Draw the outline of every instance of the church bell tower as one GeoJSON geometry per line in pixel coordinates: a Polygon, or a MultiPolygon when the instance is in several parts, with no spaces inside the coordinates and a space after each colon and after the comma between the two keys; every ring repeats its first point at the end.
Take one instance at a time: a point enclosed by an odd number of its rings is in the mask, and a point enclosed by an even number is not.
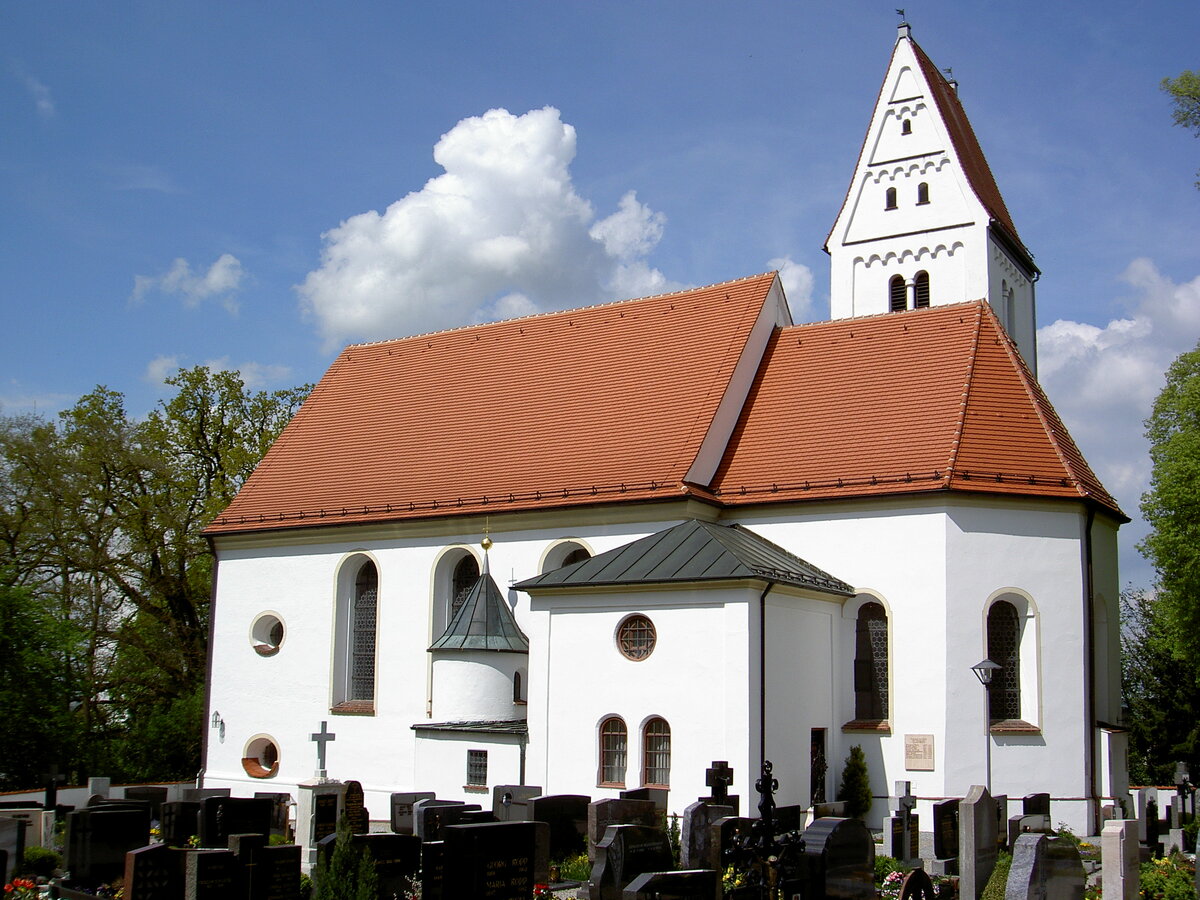
{"type": "Polygon", "coordinates": [[[912,37],[910,25],[902,23],[848,192],[824,247],[831,257],[831,317],[841,319],[986,298],[1032,370],[1036,373],[1035,283],[1040,273],[1017,231],[959,99],[956,82],[941,73],[912,37]]]}

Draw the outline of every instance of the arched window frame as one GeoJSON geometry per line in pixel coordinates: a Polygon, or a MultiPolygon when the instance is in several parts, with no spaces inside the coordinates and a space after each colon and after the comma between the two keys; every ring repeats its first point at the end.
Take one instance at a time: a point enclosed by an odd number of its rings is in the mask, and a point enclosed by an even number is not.
{"type": "Polygon", "coordinates": [[[627,769],[628,753],[628,730],[624,721],[620,716],[612,715],[602,720],[598,729],[598,786],[624,787],[627,769]]]}
{"type": "Polygon", "coordinates": [[[448,624],[458,612],[468,593],[478,580],[480,576],[480,570],[478,562],[472,554],[464,554],[455,565],[451,573],[450,604],[447,620],[448,624]]]}
{"type": "Polygon", "coordinates": [[[895,275],[888,281],[888,295],[889,311],[894,312],[903,311],[907,309],[907,285],[902,275],[895,275]]]}
{"type": "Polygon", "coordinates": [[[376,698],[378,639],[381,579],[379,563],[369,554],[358,552],[349,555],[341,562],[336,579],[336,591],[331,712],[338,713],[373,714],[376,698]]]}
{"type": "Polygon", "coordinates": [[[910,118],[905,118],[901,120],[901,134],[906,136],[912,134],[912,123],[910,118]]]}
{"type": "Polygon", "coordinates": [[[647,719],[642,728],[642,786],[667,789],[670,785],[671,742],[671,728],[664,718],[657,716],[647,719]]]}
{"type": "Polygon", "coordinates": [[[928,271],[919,271],[914,278],[914,308],[927,308],[930,304],[930,277],[928,271]]]}
{"type": "Polygon", "coordinates": [[[855,702],[855,722],[887,722],[890,713],[890,632],[887,612],[883,604],[874,599],[870,599],[860,605],[855,621],[854,686],[855,702]]]}
{"type": "Polygon", "coordinates": [[[995,733],[1040,733],[1041,707],[1041,663],[1038,609],[1032,597],[1023,590],[1009,587],[995,591],[985,604],[983,621],[985,653],[1002,667],[988,689],[989,728],[995,733]],[[993,624],[1001,616],[1006,616],[1011,623],[1014,616],[1016,624],[1016,672],[1006,661],[999,645],[1000,635],[992,636],[993,624]],[[999,699],[1004,692],[1008,695],[1007,701],[999,699]],[[993,696],[999,698],[993,705],[993,696]],[[1016,716],[1006,715],[1015,712],[1016,716]]]}
{"type": "Polygon", "coordinates": [[[1000,599],[989,608],[987,622],[987,657],[1001,666],[995,672],[988,686],[989,719],[992,723],[1021,719],[1020,648],[1020,618],[1012,603],[1000,599]]]}
{"type": "Polygon", "coordinates": [[[888,187],[885,192],[885,210],[893,210],[898,208],[898,198],[897,189],[894,187],[888,187]]]}
{"type": "Polygon", "coordinates": [[[430,614],[430,632],[429,639],[431,643],[442,635],[451,622],[455,597],[455,574],[465,559],[473,559],[477,570],[476,579],[481,568],[481,561],[472,548],[461,545],[446,548],[438,557],[433,567],[430,614]]]}
{"type": "Polygon", "coordinates": [[[539,568],[540,575],[580,560],[571,557],[579,557],[585,553],[587,559],[595,555],[593,549],[581,539],[571,538],[556,542],[543,553],[539,568]]]}
{"type": "Polygon", "coordinates": [[[917,187],[917,205],[925,205],[930,203],[929,190],[929,185],[925,182],[920,182],[917,187]]]}

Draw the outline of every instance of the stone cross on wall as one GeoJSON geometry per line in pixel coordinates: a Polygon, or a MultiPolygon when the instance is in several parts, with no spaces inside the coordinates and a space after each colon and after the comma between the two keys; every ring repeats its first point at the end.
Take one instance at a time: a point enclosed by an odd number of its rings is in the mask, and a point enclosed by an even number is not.
{"type": "Polygon", "coordinates": [[[65,784],[67,779],[65,774],[59,773],[57,764],[52,764],[49,768],[49,772],[42,775],[42,779],[45,792],[43,807],[50,810],[55,809],[57,802],[57,791],[59,786],[65,784]]]}
{"type": "Polygon", "coordinates": [[[326,762],[326,747],[327,743],[336,739],[336,734],[327,732],[327,721],[322,721],[320,732],[311,734],[310,739],[318,744],[318,766],[317,777],[323,779],[327,777],[326,762]]]}
{"type": "Polygon", "coordinates": [[[712,766],[706,770],[706,785],[710,788],[712,801],[716,804],[721,805],[728,802],[728,789],[733,783],[733,770],[729,766],[727,761],[713,761],[712,766]]]}

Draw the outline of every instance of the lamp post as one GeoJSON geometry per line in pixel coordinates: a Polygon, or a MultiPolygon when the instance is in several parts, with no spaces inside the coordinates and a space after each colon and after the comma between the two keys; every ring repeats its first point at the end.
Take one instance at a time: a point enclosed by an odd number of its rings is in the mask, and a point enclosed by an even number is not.
{"type": "Polygon", "coordinates": [[[985,689],[985,714],[984,719],[986,763],[986,779],[985,786],[991,794],[990,706],[988,700],[988,687],[997,671],[1001,669],[1000,665],[990,659],[985,659],[971,667],[973,672],[985,689]]]}

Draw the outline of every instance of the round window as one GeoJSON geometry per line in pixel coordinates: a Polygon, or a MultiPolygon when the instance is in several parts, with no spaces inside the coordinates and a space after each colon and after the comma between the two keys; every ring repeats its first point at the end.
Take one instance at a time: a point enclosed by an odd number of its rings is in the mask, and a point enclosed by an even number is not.
{"type": "Polygon", "coordinates": [[[243,767],[247,774],[256,778],[267,778],[272,777],[278,772],[279,758],[279,752],[278,747],[273,738],[265,735],[258,735],[248,743],[244,752],[242,761],[243,767]]]}
{"type": "Polygon", "coordinates": [[[645,659],[653,652],[656,642],[656,632],[655,627],[648,617],[640,614],[627,616],[620,624],[617,630],[617,646],[621,653],[629,659],[637,661],[645,659]]]}
{"type": "Polygon", "coordinates": [[[276,615],[269,613],[264,613],[254,621],[251,631],[251,643],[255,652],[262,656],[270,656],[278,652],[285,636],[285,629],[282,621],[276,615]]]}

